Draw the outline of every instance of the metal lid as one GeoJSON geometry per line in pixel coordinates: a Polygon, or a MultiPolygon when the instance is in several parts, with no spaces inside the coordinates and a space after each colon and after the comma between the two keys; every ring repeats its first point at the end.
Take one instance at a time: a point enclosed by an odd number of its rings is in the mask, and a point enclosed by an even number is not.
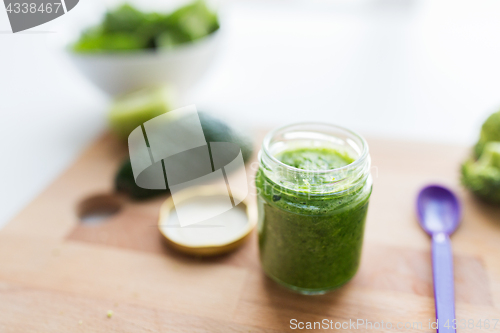
{"type": "Polygon", "coordinates": [[[175,194],[175,205],[171,196],[161,205],[158,226],[159,230],[167,244],[177,250],[191,255],[204,256],[218,255],[232,251],[244,243],[248,238],[257,223],[256,211],[244,196],[234,193],[229,195],[232,201],[241,201],[238,205],[216,216],[195,224],[181,227],[177,215],[175,207],[185,209],[208,210],[215,208],[220,204],[227,202],[228,196],[227,188],[223,188],[216,186],[199,186],[185,189],[175,194]]]}

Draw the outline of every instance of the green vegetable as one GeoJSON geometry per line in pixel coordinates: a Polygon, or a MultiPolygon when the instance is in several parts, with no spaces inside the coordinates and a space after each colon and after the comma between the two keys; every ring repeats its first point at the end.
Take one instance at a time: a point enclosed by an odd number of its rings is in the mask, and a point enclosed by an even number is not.
{"type": "Polygon", "coordinates": [[[499,111],[489,116],[489,118],[483,123],[481,131],[479,140],[475,147],[476,158],[479,158],[482,154],[484,148],[487,143],[493,141],[500,141],[500,111],[499,111]]]}
{"type": "Polygon", "coordinates": [[[462,165],[462,184],[474,193],[478,197],[483,200],[491,203],[500,204],[500,141],[498,142],[487,142],[482,149],[480,157],[477,161],[471,158],[462,165]]]}
{"type": "Polygon", "coordinates": [[[126,194],[133,199],[138,200],[146,199],[157,196],[163,194],[168,193],[168,189],[166,190],[161,190],[145,189],[138,186],[135,182],[131,163],[130,159],[126,159],[122,164],[119,169],[116,175],[115,180],[115,189],[117,192],[126,194]]]}
{"type": "Polygon", "coordinates": [[[137,50],[146,47],[145,41],[137,36],[123,33],[118,33],[110,35],[102,34],[98,28],[87,31],[82,35],[78,43],[74,46],[74,50],[78,52],[86,52],[87,50],[104,49],[115,51],[137,50]]]}
{"type": "Polygon", "coordinates": [[[192,3],[182,7],[170,14],[158,13],[146,13],[140,11],[129,4],[125,4],[106,13],[101,24],[90,28],[83,32],[79,39],[73,46],[73,51],[81,53],[137,50],[142,49],[171,48],[206,36],[217,30],[219,26],[217,15],[208,9],[204,1],[197,0],[192,3]]]}
{"type": "Polygon", "coordinates": [[[253,142],[251,138],[240,131],[236,130],[223,121],[204,112],[198,112],[205,138],[207,142],[229,142],[234,143],[240,147],[243,159],[245,163],[249,161],[253,153],[253,142]]]}
{"type": "Polygon", "coordinates": [[[146,14],[145,14],[128,4],[124,4],[113,11],[108,11],[105,15],[102,25],[104,33],[133,33],[140,29],[146,20],[146,14]]]}
{"type": "MultiPolygon", "coordinates": [[[[237,131],[223,121],[218,119],[203,112],[198,112],[203,131],[207,142],[231,142],[236,144],[240,147],[244,161],[248,162],[252,155],[253,151],[253,147],[252,140],[248,137],[237,131]]],[[[137,200],[149,198],[166,193],[169,190],[152,190],[142,188],[136,185],[134,178],[130,159],[126,159],[119,169],[115,179],[115,188],[117,192],[126,193],[132,198],[137,200]]]]}
{"type": "Polygon", "coordinates": [[[110,128],[120,139],[127,140],[128,136],[134,129],[142,124],[146,121],[173,109],[174,108],[175,94],[173,90],[167,86],[161,86],[163,87],[148,88],[137,91],[118,98],[112,104],[108,117],[110,128]]]}
{"type": "Polygon", "coordinates": [[[178,9],[167,18],[168,23],[171,28],[176,27],[181,31],[188,36],[189,40],[195,40],[203,37],[211,33],[219,28],[218,19],[215,13],[211,12],[203,1],[196,1],[191,4],[178,9]]]}

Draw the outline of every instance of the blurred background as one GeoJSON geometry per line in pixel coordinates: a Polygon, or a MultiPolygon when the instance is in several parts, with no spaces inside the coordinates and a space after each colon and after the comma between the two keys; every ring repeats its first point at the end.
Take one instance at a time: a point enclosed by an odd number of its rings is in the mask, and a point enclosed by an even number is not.
{"type": "MultiPolygon", "coordinates": [[[[330,122],[354,129],[366,136],[465,145],[472,145],[477,138],[480,126],[486,117],[500,107],[500,2],[493,0],[303,0],[299,1],[267,0],[217,2],[221,22],[220,39],[214,59],[203,76],[182,94],[181,104],[195,103],[199,110],[207,110],[223,119],[244,124],[251,129],[273,127],[300,121],[330,122]]],[[[12,34],[6,12],[0,9],[0,109],[3,117],[0,141],[2,180],[0,223],[1,227],[70,164],[106,127],[106,114],[111,98],[85,78],[72,63],[61,42],[75,24],[98,20],[106,7],[115,5],[117,1],[81,0],[75,9],[56,20],[24,32],[12,34]]],[[[158,5],[175,5],[158,1],[158,5]]]]}

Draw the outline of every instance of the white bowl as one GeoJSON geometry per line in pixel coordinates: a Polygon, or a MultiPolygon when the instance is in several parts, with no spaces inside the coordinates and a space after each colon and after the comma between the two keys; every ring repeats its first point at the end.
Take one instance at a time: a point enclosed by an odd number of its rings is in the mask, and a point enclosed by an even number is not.
{"type": "Polygon", "coordinates": [[[103,91],[113,96],[125,93],[145,87],[161,84],[169,84],[176,88],[181,95],[199,80],[213,61],[219,48],[221,36],[220,29],[213,33],[197,41],[189,43],[167,50],[151,50],[123,51],[123,53],[94,53],[82,54],[73,52],[67,48],[70,59],[83,75],[103,91]]]}

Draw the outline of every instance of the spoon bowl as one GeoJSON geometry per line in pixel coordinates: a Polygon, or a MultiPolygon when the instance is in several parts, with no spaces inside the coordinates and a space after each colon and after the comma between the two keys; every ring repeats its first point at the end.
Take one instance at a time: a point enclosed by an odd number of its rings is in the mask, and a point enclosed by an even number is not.
{"type": "Polygon", "coordinates": [[[421,190],[417,199],[417,212],[420,226],[430,235],[438,233],[444,233],[450,235],[456,230],[459,225],[461,217],[461,210],[459,201],[455,194],[445,187],[437,185],[429,185],[421,190]]]}

